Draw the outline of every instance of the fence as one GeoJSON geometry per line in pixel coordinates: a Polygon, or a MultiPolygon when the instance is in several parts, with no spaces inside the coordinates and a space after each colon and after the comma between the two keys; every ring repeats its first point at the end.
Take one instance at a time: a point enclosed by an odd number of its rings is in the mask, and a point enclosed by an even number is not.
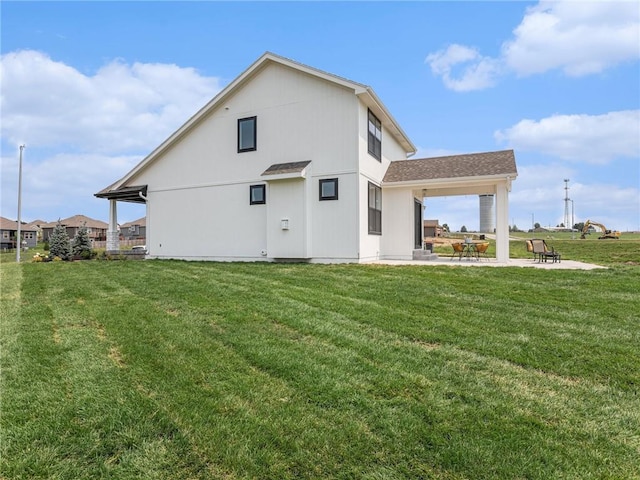
{"type": "MultiPolygon", "coordinates": [[[[143,239],[125,240],[120,239],[119,243],[120,247],[130,247],[138,245],[145,245],[146,239],[142,238],[143,239]]],[[[106,241],[92,241],[92,248],[99,249],[106,249],[106,241]]]]}

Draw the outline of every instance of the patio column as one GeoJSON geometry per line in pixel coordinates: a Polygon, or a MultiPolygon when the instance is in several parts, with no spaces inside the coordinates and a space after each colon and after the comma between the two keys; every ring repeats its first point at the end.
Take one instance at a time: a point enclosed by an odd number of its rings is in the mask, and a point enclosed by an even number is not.
{"type": "Polygon", "coordinates": [[[496,258],[499,263],[507,263],[509,259],[509,241],[508,190],[508,186],[505,182],[497,185],[496,198],[496,258]]]}
{"type": "Polygon", "coordinates": [[[115,251],[119,251],[119,233],[117,227],[117,201],[114,199],[110,199],[109,222],[109,226],[107,232],[106,248],[107,252],[115,251]]]}

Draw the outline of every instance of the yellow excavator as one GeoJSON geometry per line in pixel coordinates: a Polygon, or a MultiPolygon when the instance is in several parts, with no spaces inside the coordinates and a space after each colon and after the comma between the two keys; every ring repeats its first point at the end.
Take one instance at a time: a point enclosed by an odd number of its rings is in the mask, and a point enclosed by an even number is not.
{"type": "Polygon", "coordinates": [[[580,239],[585,239],[586,235],[590,233],[589,230],[591,226],[595,227],[601,230],[602,234],[597,238],[602,239],[620,239],[620,232],[607,229],[605,226],[599,223],[587,220],[584,225],[580,239]]]}

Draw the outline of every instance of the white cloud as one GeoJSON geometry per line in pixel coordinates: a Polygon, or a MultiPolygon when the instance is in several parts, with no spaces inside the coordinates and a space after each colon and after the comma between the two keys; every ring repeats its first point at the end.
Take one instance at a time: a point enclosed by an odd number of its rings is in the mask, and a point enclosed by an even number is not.
{"type": "Polygon", "coordinates": [[[129,152],[133,150],[146,151],[158,144],[216,94],[220,90],[218,78],[201,77],[193,68],[182,68],[175,65],[134,63],[130,65],[120,61],[114,61],[104,66],[91,77],[69,66],[53,60],[43,53],[27,50],[5,54],[1,57],[2,87],[1,95],[2,117],[2,137],[4,141],[16,143],[28,139],[28,144],[42,146],[64,146],[68,150],[110,153],[129,152]]]}
{"type": "Polygon", "coordinates": [[[640,109],[607,113],[602,115],[555,115],[537,121],[528,119],[522,120],[515,125],[504,130],[496,131],[494,135],[497,141],[517,150],[542,152],[566,160],[598,164],[606,164],[619,157],[630,158],[637,162],[640,157],[640,109]]]}
{"type": "Polygon", "coordinates": [[[455,91],[465,91],[480,90],[494,85],[495,81],[501,70],[500,62],[490,58],[481,56],[476,49],[456,44],[452,44],[445,49],[428,55],[425,61],[429,64],[433,73],[441,76],[446,87],[455,91]],[[453,73],[454,67],[462,67],[462,73],[455,79],[453,73]]]}
{"type": "MultiPolygon", "coordinates": [[[[87,212],[90,207],[103,213],[95,218],[104,219],[108,213],[108,202],[95,198],[94,194],[131,169],[141,160],[140,156],[113,156],[94,154],[58,154],[39,160],[33,158],[26,149],[23,165],[22,198],[22,219],[33,220],[37,217],[47,221],[52,221],[59,217],[65,217],[87,212]]],[[[2,157],[2,202],[3,216],[11,218],[17,217],[17,189],[18,167],[17,160],[11,157],[2,157]]]]}
{"type": "Polygon", "coordinates": [[[640,9],[635,1],[575,1],[571,0],[553,1],[542,0],[535,6],[527,9],[523,19],[513,32],[513,38],[503,43],[500,54],[497,58],[483,56],[477,49],[454,43],[445,49],[428,55],[426,60],[434,74],[441,76],[446,87],[456,91],[478,90],[493,86],[500,75],[510,71],[522,76],[544,73],[550,70],[561,69],[568,76],[580,76],[598,73],[624,62],[638,60],[640,56],[640,9]],[[452,68],[464,64],[468,65],[457,75],[453,75],[452,68]]]}
{"type": "MultiPolygon", "coordinates": [[[[95,193],[126,173],[146,154],[160,143],[215,95],[220,89],[218,78],[203,77],[194,69],[165,64],[126,63],[116,60],[105,65],[91,76],[39,52],[27,50],[4,54],[0,59],[2,126],[2,215],[13,218],[17,217],[17,153],[9,152],[13,145],[27,142],[23,172],[23,220],[38,217],[47,221],[80,213],[88,213],[87,209],[104,210],[103,219],[107,216],[107,202],[93,197],[95,193]]],[[[134,218],[122,218],[132,220],[143,215],[138,209],[131,214],[134,218]]],[[[118,210],[128,211],[128,204],[118,210]]]]}
{"type": "MultiPolygon", "coordinates": [[[[564,201],[565,195],[563,179],[581,178],[581,172],[560,164],[533,164],[518,167],[519,173],[509,197],[511,214],[517,226],[523,230],[531,227],[533,213],[534,221],[544,226],[555,226],[564,221],[564,201]]],[[[587,182],[583,179],[569,182],[569,197],[574,203],[568,207],[573,210],[575,224],[590,219],[604,224],[610,228],[622,230],[634,230],[640,228],[639,204],[640,188],[624,187],[597,180],[587,182]]]]}
{"type": "Polygon", "coordinates": [[[597,73],[622,62],[640,59],[640,9],[636,2],[576,1],[541,1],[537,6],[528,9],[521,23],[514,31],[514,39],[503,44],[502,54],[508,66],[520,75],[530,75],[558,68],[568,75],[577,76],[597,73]]]}

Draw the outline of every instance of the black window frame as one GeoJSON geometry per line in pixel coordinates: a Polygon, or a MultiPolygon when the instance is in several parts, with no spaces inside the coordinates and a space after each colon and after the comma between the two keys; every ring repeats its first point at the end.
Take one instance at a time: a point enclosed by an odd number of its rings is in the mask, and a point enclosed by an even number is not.
{"type": "Polygon", "coordinates": [[[338,187],[339,183],[338,178],[331,178],[327,179],[319,179],[319,201],[332,200],[338,200],[338,187]],[[323,196],[323,184],[328,183],[334,183],[335,194],[330,196],[323,196]]]}
{"type": "Polygon", "coordinates": [[[266,185],[264,184],[256,184],[254,185],[250,185],[250,205],[261,205],[266,204],[266,185]],[[261,190],[262,192],[262,200],[260,201],[254,201],[253,198],[254,197],[253,193],[254,189],[257,190],[261,190]]]}
{"type": "Polygon", "coordinates": [[[238,153],[253,151],[257,151],[257,116],[252,116],[238,119],[237,124],[237,149],[238,153]],[[252,146],[245,148],[241,148],[242,143],[241,140],[241,126],[244,122],[248,122],[253,121],[253,133],[252,146]]]}
{"type": "Polygon", "coordinates": [[[382,235],[382,191],[381,187],[371,182],[368,182],[368,233],[374,235],[382,235]],[[375,200],[379,200],[379,208],[375,208],[378,202],[375,200]],[[372,203],[372,189],[374,194],[372,203]]]}
{"type": "Polygon", "coordinates": [[[368,109],[367,135],[368,139],[368,153],[379,161],[382,159],[382,125],[380,121],[370,109],[368,109]],[[376,134],[379,133],[379,139],[376,134]],[[372,134],[372,126],[374,131],[372,134]]]}

